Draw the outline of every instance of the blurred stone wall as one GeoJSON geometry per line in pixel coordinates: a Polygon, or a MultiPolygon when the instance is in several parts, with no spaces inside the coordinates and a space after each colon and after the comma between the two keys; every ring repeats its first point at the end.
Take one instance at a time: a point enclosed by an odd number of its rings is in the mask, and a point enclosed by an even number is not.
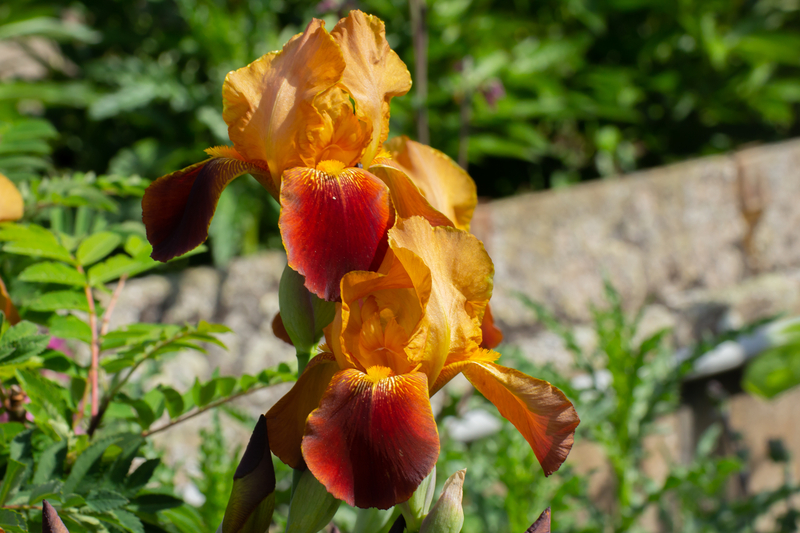
{"type": "MultiPolygon", "coordinates": [[[[571,359],[558,338],[536,323],[533,312],[520,303],[518,292],[543,304],[563,320],[572,324],[581,342],[591,345],[590,305],[603,306],[603,276],[618,289],[629,311],[645,306],[643,328],[651,332],[664,327],[673,327],[675,346],[688,346],[704,334],[712,334],[778,313],[800,314],[800,139],[779,144],[758,147],[723,156],[709,157],[563,189],[520,196],[479,204],[472,225],[473,232],[482,239],[496,266],[493,312],[505,332],[507,344],[518,346],[528,358],[567,369],[571,359]]],[[[187,270],[176,277],[156,275],[129,281],[114,319],[118,322],[195,322],[201,319],[228,325],[234,332],[225,336],[229,352],[211,346],[208,357],[182,353],[170,361],[160,379],[180,388],[190,386],[196,376],[207,378],[218,365],[222,374],[256,373],[262,368],[293,357],[292,349],[271,335],[271,321],[278,309],[278,283],[286,258],[280,251],[236,259],[225,272],[206,267],[187,270]]],[[[783,438],[795,457],[800,457],[797,409],[800,391],[772,403],[737,394],[730,403],[730,423],[744,434],[754,468],[773,468],[766,457],[768,438],[783,438]]],[[[666,462],[684,459],[698,431],[690,409],[665,421],[672,437],[652,445],[656,455],[647,468],[663,472],[666,462]]],[[[201,418],[183,428],[179,439],[170,434],[170,451],[178,461],[197,444],[197,426],[208,423],[201,418]]],[[[252,395],[241,405],[255,413],[265,411],[283,392],[286,386],[252,395]]],[[[780,481],[767,470],[752,477],[756,490],[780,481]]],[[[577,447],[574,460],[588,460],[596,452],[577,447]]],[[[800,461],[795,461],[795,476],[800,478],[800,461]]]]}

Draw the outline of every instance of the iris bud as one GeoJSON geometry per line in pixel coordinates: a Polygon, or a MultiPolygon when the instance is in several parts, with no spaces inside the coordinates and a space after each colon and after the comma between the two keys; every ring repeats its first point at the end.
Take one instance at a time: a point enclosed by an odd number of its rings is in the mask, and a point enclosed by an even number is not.
{"type": "Polygon", "coordinates": [[[292,497],[290,505],[286,533],[316,533],[324,528],[333,518],[340,505],[341,501],[333,497],[308,469],[302,475],[292,497]]]}
{"type": "Polygon", "coordinates": [[[445,483],[439,499],[431,511],[422,522],[420,533],[460,533],[464,520],[462,504],[463,487],[466,469],[458,471],[449,477],[445,483]]]}

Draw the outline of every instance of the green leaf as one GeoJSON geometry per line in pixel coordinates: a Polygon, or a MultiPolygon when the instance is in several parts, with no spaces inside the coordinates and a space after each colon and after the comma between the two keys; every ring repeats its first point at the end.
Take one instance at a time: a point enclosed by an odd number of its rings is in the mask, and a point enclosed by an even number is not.
{"type": "Polygon", "coordinates": [[[195,383],[192,388],[192,395],[196,406],[202,407],[211,402],[214,397],[216,390],[216,380],[210,380],[209,382],[203,383],[196,379],[195,383]]]}
{"type": "Polygon", "coordinates": [[[24,480],[25,473],[27,469],[26,465],[13,459],[8,459],[6,467],[6,471],[3,480],[2,486],[0,486],[0,506],[4,505],[10,496],[16,493],[17,490],[24,480]]]}
{"type": "Polygon", "coordinates": [[[67,441],[62,441],[53,444],[46,448],[39,457],[38,463],[36,466],[36,471],[32,480],[33,484],[38,485],[43,484],[53,479],[60,479],[63,473],[63,468],[67,453],[67,441]]]}
{"type": "Polygon", "coordinates": [[[766,350],[760,354],[747,366],[743,379],[743,387],[749,392],[768,398],[773,398],[786,391],[800,385],[800,342],[795,342],[766,350]]]}
{"type": "Polygon", "coordinates": [[[62,263],[48,262],[39,262],[28,267],[20,273],[19,278],[22,281],[45,283],[53,283],[67,285],[84,286],[87,282],[86,277],[75,269],[62,263]]]}
{"type": "Polygon", "coordinates": [[[34,420],[41,429],[56,430],[57,434],[62,434],[71,422],[71,418],[62,394],[63,389],[58,385],[34,371],[17,369],[16,376],[23,389],[31,400],[31,405],[40,406],[48,415],[48,419],[42,419],[34,412],[34,420]]]}
{"type": "Polygon", "coordinates": [[[102,262],[91,267],[88,272],[89,285],[98,286],[120,278],[124,274],[131,276],[156,267],[160,264],[147,257],[138,256],[134,259],[124,254],[117,254],[102,262]]]}
{"type": "Polygon", "coordinates": [[[92,235],[84,240],[78,248],[76,256],[78,261],[83,267],[94,263],[104,258],[116,248],[121,243],[121,237],[115,233],[109,232],[101,232],[92,235]]]}
{"type": "Polygon", "coordinates": [[[233,391],[235,387],[237,382],[236,378],[228,376],[224,376],[226,377],[215,378],[217,394],[222,397],[226,397],[230,395],[233,391]]]}
{"type": "MultiPolygon", "coordinates": [[[[57,241],[56,236],[46,230],[40,231],[30,231],[23,240],[13,240],[7,243],[3,248],[4,252],[20,255],[53,259],[60,260],[65,262],[72,263],[73,259],[68,250],[57,241]]],[[[6,240],[2,238],[5,233],[0,229],[0,240],[6,240]]]]}
{"type": "Polygon", "coordinates": [[[279,299],[281,318],[285,328],[297,351],[301,371],[307,362],[310,353],[322,337],[322,331],[333,319],[335,312],[335,304],[320,299],[306,288],[304,277],[287,265],[282,275],[279,288],[279,299]]]}
{"type": "Polygon", "coordinates": [[[35,486],[30,493],[28,503],[30,505],[35,505],[45,499],[50,500],[60,500],[62,482],[58,480],[52,480],[35,486]]]}
{"type": "Polygon", "coordinates": [[[77,310],[87,312],[89,311],[89,306],[85,293],[67,290],[62,291],[56,291],[43,294],[31,302],[28,307],[32,310],[37,311],[42,311],[77,310]]]}
{"type": "Polygon", "coordinates": [[[196,533],[203,530],[205,526],[203,519],[198,509],[188,505],[162,511],[162,514],[167,521],[178,529],[180,533],[196,533]]]}
{"type": "Polygon", "coordinates": [[[165,398],[166,408],[172,420],[184,412],[184,404],[182,396],[174,388],[163,386],[160,389],[165,398]]]}
{"type": "Polygon", "coordinates": [[[166,494],[143,494],[136,497],[127,508],[137,512],[152,513],[181,506],[184,502],[180,499],[166,494]]]}
{"type": "Polygon", "coordinates": [[[123,435],[117,435],[96,441],[87,447],[77,458],[63,488],[63,493],[68,494],[75,493],[86,475],[95,463],[100,460],[103,455],[109,447],[117,444],[126,437],[123,435]]]}
{"type": "Polygon", "coordinates": [[[92,338],[90,326],[75,316],[71,315],[66,316],[53,316],[49,322],[49,331],[51,336],[66,339],[76,339],[89,344],[92,338]]]}
{"type": "Polygon", "coordinates": [[[97,512],[104,512],[118,509],[127,504],[129,500],[123,495],[111,490],[103,489],[95,490],[89,492],[85,499],[87,505],[93,510],[97,512]]]}
{"type": "Polygon", "coordinates": [[[49,335],[38,335],[38,328],[33,324],[27,321],[23,321],[8,329],[0,340],[0,365],[19,364],[34,356],[42,353],[46,348],[49,342],[49,335]]]}
{"type": "Polygon", "coordinates": [[[10,533],[28,533],[27,525],[24,517],[21,513],[8,509],[0,509],[0,529],[4,530],[10,533]]]}
{"type": "Polygon", "coordinates": [[[132,473],[127,477],[125,484],[126,491],[132,494],[136,493],[147,484],[157,468],[161,462],[160,459],[148,459],[143,463],[132,473]]]}

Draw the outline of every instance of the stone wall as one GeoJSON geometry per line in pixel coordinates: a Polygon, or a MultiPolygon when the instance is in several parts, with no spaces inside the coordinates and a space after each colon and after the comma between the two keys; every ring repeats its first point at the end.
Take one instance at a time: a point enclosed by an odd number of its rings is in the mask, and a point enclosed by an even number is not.
{"type": "MultiPolygon", "coordinates": [[[[644,329],[673,328],[676,347],[689,345],[702,335],[741,325],[778,313],[800,314],[800,139],[783,143],[747,149],[730,155],[709,157],[564,189],[513,197],[478,205],[471,229],[483,240],[496,266],[493,312],[505,333],[507,343],[518,346],[530,359],[569,368],[570,357],[557,338],[536,323],[533,313],[521,304],[517,292],[543,304],[574,327],[580,341],[591,344],[593,335],[588,326],[590,305],[603,305],[603,276],[618,289],[628,310],[645,306],[644,329]]],[[[178,277],[156,275],[129,281],[115,318],[119,322],[155,321],[192,322],[202,319],[225,324],[234,331],[225,337],[229,352],[212,347],[207,358],[193,354],[180,355],[169,364],[161,378],[178,387],[189,386],[196,376],[208,377],[217,365],[222,373],[257,372],[262,368],[293,357],[292,349],[272,336],[271,321],[278,308],[278,283],[286,258],[281,252],[268,252],[235,260],[225,272],[206,267],[187,270],[178,277]]],[[[795,457],[800,457],[800,439],[796,426],[799,391],[771,404],[739,394],[731,402],[730,424],[744,433],[754,467],[767,467],[766,439],[782,436],[795,457]]],[[[697,433],[697,424],[685,413],[668,421],[681,435],[653,449],[672,449],[673,458],[682,457],[697,433]]],[[[188,426],[170,448],[177,458],[196,445],[196,427],[188,426]]],[[[265,411],[284,389],[249,397],[244,405],[255,413],[265,411]]],[[[755,474],[760,489],[768,486],[769,474],[755,474]]],[[[795,475],[800,478],[800,461],[795,461],[795,475]]]]}

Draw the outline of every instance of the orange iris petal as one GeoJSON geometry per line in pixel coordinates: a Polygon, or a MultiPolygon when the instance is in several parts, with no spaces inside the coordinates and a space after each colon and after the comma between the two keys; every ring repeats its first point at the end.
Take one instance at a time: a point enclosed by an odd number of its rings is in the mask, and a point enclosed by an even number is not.
{"type": "Polygon", "coordinates": [[[355,270],[370,270],[378,267],[387,247],[387,232],[394,218],[389,202],[388,189],[378,178],[359,168],[347,168],[333,175],[309,168],[293,168],[284,173],[281,194],[280,230],[286,250],[289,265],[306,278],[306,287],[321,298],[331,301],[339,297],[341,277],[346,273],[355,270]]]}
{"type": "Polygon", "coordinates": [[[159,178],[148,187],[142,201],[143,217],[148,239],[153,247],[152,258],[161,261],[166,261],[194,249],[207,239],[209,227],[219,198],[224,188],[235,178],[256,168],[246,162],[236,158],[213,158],[159,178]]]}
{"type": "Polygon", "coordinates": [[[322,21],[314,19],[303,33],[292,38],[281,51],[268,54],[247,66],[229,73],[223,87],[223,118],[228,125],[229,136],[235,147],[246,159],[266,162],[277,189],[284,169],[298,166],[313,166],[319,146],[317,138],[325,124],[322,116],[313,104],[316,97],[340,81],[345,65],[339,46],[325,29],[322,21]]]}
{"type": "Polygon", "coordinates": [[[433,226],[454,226],[453,222],[431,205],[419,189],[404,172],[393,166],[389,160],[381,160],[381,164],[372,165],[368,170],[385,182],[391,193],[392,201],[399,218],[409,218],[413,216],[422,216],[433,226]]]}
{"type": "Polygon", "coordinates": [[[14,325],[20,321],[20,317],[15,306],[14,306],[3,282],[2,278],[0,278],[0,310],[5,314],[5,320],[14,325]]]}
{"type": "Polygon", "coordinates": [[[507,368],[488,361],[475,360],[459,364],[462,368],[463,373],[474,386],[480,392],[498,408],[499,412],[515,426],[530,444],[546,475],[550,475],[558,469],[565,460],[573,444],[574,432],[579,423],[579,418],[572,404],[561,391],[545,381],[533,378],[513,369],[507,368]]]}
{"type": "Polygon", "coordinates": [[[359,119],[370,125],[371,137],[363,156],[362,161],[366,168],[379,151],[383,142],[387,139],[389,130],[389,110],[391,97],[406,94],[411,86],[411,77],[406,66],[399,57],[390,47],[385,37],[385,28],[383,22],[376,17],[356,10],[340,21],[332,31],[331,35],[341,47],[346,65],[343,75],[342,84],[354,99],[356,104],[356,113],[359,119]]]}
{"type": "Polygon", "coordinates": [[[273,406],[266,414],[270,448],[274,454],[286,464],[294,468],[298,468],[302,466],[301,442],[308,415],[317,407],[332,377],[340,369],[331,353],[320,353],[311,360],[290,391],[273,406]]]}
{"type": "Polygon", "coordinates": [[[481,347],[487,349],[493,349],[501,343],[503,339],[503,333],[495,324],[491,310],[491,306],[487,304],[481,326],[482,338],[481,347]]]}
{"type": "Polygon", "coordinates": [[[454,223],[457,228],[468,230],[477,201],[476,187],[472,179],[461,167],[445,154],[428,146],[412,141],[405,137],[398,137],[385,144],[386,148],[391,154],[393,159],[391,165],[403,170],[422,192],[429,203],[454,223]]]}
{"type": "Polygon", "coordinates": [[[320,407],[309,415],[302,445],[303,455],[310,470],[333,496],[357,507],[375,507],[386,509],[409,498],[435,465],[439,450],[439,438],[428,395],[427,377],[420,372],[382,378],[378,374],[368,375],[354,369],[347,369],[336,373],[320,403],[320,407]]]}

